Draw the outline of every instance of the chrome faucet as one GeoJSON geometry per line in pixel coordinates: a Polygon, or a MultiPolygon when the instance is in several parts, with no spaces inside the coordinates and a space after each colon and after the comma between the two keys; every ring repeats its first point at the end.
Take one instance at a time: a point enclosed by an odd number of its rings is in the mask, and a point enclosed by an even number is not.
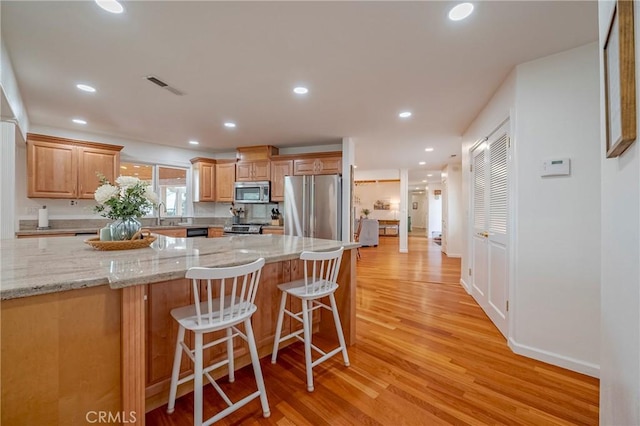
{"type": "Polygon", "coordinates": [[[165,207],[166,210],[166,204],[165,206],[164,202],[159,202],[157,208],[157,212],[156,225],[159,226],[161,225],[161,219],[162,221],[161,214],[161,207],[165,207]]]}

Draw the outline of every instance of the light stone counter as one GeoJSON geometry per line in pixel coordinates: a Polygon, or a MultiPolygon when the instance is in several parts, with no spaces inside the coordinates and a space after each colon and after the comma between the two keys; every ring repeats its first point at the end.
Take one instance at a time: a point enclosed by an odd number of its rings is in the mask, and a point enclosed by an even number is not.
{"type": "Polygon", "coordinates": [[[0,241],[0,299],[4,300],[109,284],[113,289],[183,278],[187,269],[194,266],[213,267],[229,266],[246,263],[263,256],[268,263],[297,258],[303,250],[318,251],[336,249],[343,245],[348,250],[357,247],[358,243],[344,243],[337,241],[277,235],[244,235],[216,238],[174,238],[157,235],[158,239],[149,248],[117,251],[98,251],[83,243],[88,236],[16,239],[0,241]]]}

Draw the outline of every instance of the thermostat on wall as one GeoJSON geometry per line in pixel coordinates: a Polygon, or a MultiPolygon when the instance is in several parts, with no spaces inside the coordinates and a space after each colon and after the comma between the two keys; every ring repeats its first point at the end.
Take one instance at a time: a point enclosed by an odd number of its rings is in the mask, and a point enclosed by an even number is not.
{"type": "Polygon", "coordinates": [[[570,175],[570,158],[563,158],[561,159],[554,159],[543,161],[541,169],[541,177],[552,176],[566,176],[570,175]]]}

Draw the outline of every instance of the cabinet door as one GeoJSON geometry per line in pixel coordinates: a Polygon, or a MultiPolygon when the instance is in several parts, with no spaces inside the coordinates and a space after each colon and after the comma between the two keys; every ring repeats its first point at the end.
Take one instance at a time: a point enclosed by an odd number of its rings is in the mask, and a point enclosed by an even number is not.
{"type": "Polygon", "coordinates": [[[186,238],[186,228],[179,228],[175,229],[151,229],[150,231],[154,233],[166,236],[177,238],[186,238]]]}
{"type": "Polygon", "coordinates": [[[235,163],[229,163],[227,164],[216,164],[216,201],[225,202],[232,202],[234,198],[234,187],[236,167],[235,163]]]}
{"type": "Polygon", "coordinates": [[[100,185],[100,180],[98,173],[106,177],[109,181],[113,183],[117,176],[119,165],[119,152],[97,148],[89,147],[77,147],[78,157],[78,198],[93,199],[95,191],[100,185]]]}
{"type": "Polygon", "coordinates": [[[315,163],[316,159],[295,159],[294,162],[294,166],[293,175],[311,175],[315,174],[315,170],[316,166],[315,163]]]}
{"type": "Polygon", "coordinates": [[[222,237],[223,235],[223,229],[221,228],[209,228],[208,231],[208,238],[213,238],[222,237]]]}
{"type": "Polygon", "coordinates": [[[77,150],[75,146],[39,141],[27,141],[28,152],[27,156],[28,168],[28,197],[39,198],[75,198],[77,190],[77,150]]]}
{"type": "Polygon", "coordinates": [[[235,176],[236,181],[250,181],[254,180],[253,177],[253,163],[249,162],[237,162],[236,165],[236,178],[235,176]]]}
{"type": "Polygon", "coordinates": [[[292,175],[293,169],[293,160],[279,160],[271,162],[271,201],[284,201],[284,177],[292,175]]]}
{"type": "Polygon", "coordinates": [[[328,158],[321,158],[316,160],[316,170],[315,174],[338,174],[342,173],[342,163],[341,158],[337,157],[332,157],[328,158]]]}
{"type": "Polygon", "coordinates": [[[268,235],[284,235],[284,229],[263,229],[263,234],[268,235]]]}
{"type": "Polygon", "coordinates": [[[270,165],[270,161],[254,161],[253,164],[253,180],[258,181],[269,181],[271,174],[270,165]]]}
{"type": "Polygon", "coordinates": [[[215,164],[207,163],[199,163],[199,201],[215,201],[215,164]]]}

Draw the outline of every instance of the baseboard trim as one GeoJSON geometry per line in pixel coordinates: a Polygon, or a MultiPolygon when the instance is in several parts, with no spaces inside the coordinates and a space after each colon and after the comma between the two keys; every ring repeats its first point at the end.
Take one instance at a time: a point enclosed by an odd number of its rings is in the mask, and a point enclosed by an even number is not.
{"type": "Polygon", "coordinates": [[[468,284],[466,282],[462,277],[460,280],[460,283],[465,290],[468,294],[471,294],[471,286],[468,284]]]}
{"type": "Polygon", "coordinates": [[[451,258],[460,258],[462,257],[461,254],[456,253],[452,253],[450,254],[445,252],[445,256],[446,255],[451,258]]]}
{"type": "Polygon", "coordinates": [[[597,378],[599,378],[600,366],[580,360],[526,345],[517,343],[511,336],[508,341],[508,345],[514,353],[567,369],[597,378]]]}

